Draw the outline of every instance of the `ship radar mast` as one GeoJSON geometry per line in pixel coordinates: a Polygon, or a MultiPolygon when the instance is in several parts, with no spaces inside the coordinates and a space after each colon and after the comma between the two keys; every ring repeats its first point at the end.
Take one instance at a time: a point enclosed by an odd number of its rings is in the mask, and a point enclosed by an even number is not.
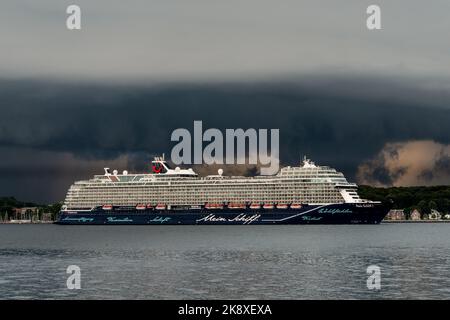
{"type": "Polygon", "coordinates": [[[305,168],[314,168],[316,167],[315,163],[306,157],[306,154],[303,159],[303,163],[302,167],[305,168]]]}
{"type": "Polygon", "coordinates": [[[155,156],[154,159],[153,163],[154,162],[165,162],[163,163],[167,162],[165,160],[165,155],[163,152],[162,156],[155,156]]]}

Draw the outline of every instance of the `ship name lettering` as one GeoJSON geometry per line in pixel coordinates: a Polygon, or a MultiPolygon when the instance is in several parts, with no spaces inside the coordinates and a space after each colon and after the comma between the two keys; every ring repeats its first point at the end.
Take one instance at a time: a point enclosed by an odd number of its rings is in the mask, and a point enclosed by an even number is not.
{"type": "Polygon", "coordinates": [[[243,224],[249,224],[257,220],[258,220],[261,215],[260,214],[256,214],[249,216],[248,216],[245,214],[240,214],[234,218],[229,220],[230,221],[241,221],[245,223],[243,224]]]}
{"type": "Polygon", "coordinates": [[[133,220],[127,217],[123,218],[109,217],[107,219],[108,222],[132,222],[133,220]]]}
{"type": "Polygon", "coordinates": [[[172,219],[169,217],[162,217],[158,216],[154,218],[148,221],[151,222],[158,222],[162,223],[167,222],[172,219]]]}
{"type": "Polygon", "coordinates": [[[354,206],[359,207],[365,208],[370,207],[374,207],[374,205],[372,204],[357,204],[354,206]]]}
{"type": "Polygon", "coordinates": [[[320,220],[323,218],[321,217],[315,217],[307,216],[303,216],[302,218],[303,220],[312,221],[320,220]]]}
{"type": "Polygon", "coordinates": [[[66,217],[61,220],[66,221],[70,221],[87,222],[91,222],[95,219],[91,218],[87,218],[83,217],[77,218],[66,217]]]}
{"type": "Polygon", "coordinates": [[[320,213],[328,213],[332,214],[339,213],[337,214],[346,213],[351,213],[353,212],[349,209],[321,209],[317,211],[320,213]]]}
{"type": "Polygon", "coordinates": [[[197,222],[204,221],[214,221],[212,222],[219,221],[228,221],[225,218],[216,216],[215,214],[210,214],[207,216],[197,220],[197,222]]]}
{"type": "Polygon", "coordinates": [[[200,219],[195,220],[198,222],[209,222],[207,221],[214,222],[243,222],[243,224],[249,224],[253,222],[258,220],[261,216],[260,214],[246,215],[248,214],[240,214],[233,218],[226,218],[221,216],[217,216],[214,214],[210,214],[200,219]]]}

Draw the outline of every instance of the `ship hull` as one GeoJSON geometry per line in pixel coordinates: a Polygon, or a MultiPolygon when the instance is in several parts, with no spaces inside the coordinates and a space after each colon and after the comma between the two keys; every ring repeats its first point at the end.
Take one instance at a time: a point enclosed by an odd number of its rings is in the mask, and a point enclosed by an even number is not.
{"type": "Polygon", "coordinates": [[[133,208],[120,207],[109,210],[104,210],[100,207],[90,211],[61,211],[57,224],[64,225],[241,225],[308,224],[379,224],[390,209],[378,203],[363,203],[360,204],[303,205],[300,209],[212,209],[208,210],[204,209],[158,210],[151,209],[145,210],[137,210],[133,208]]]}

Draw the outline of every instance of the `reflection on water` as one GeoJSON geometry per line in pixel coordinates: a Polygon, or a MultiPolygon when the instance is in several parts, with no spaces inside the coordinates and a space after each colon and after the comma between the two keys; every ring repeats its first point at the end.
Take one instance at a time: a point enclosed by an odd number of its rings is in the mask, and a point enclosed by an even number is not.
{"type": "Polygon", "coordinates": [[[98,299],[333,299],[437,298],[450,299],[450,224],[383,224],[372,226],[103,226],[0,225],[0,299],[52,299],[57,298],[98,299]],[[366,267],[377,264],[381,269],[381,291],[371,291],[366,288],[366,267]],[[78,265],[81,269],[81,290],[68,290],[66,268],[70,265],[78,265]]]}

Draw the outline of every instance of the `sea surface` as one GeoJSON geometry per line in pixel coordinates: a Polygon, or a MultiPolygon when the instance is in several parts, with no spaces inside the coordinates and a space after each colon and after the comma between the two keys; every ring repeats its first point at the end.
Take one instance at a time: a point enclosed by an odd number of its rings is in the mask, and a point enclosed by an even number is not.
{"type": "Polygon", "coordinates": [[[71,226],[45,225],[0,225],[0,299],[416,299],[450,299],[450,223],[406,224],[385,223],[380,225],[308,226],[295,225],[287,226],[71,226]],[[81,289],[68,289],[66,283],[70,274],[65,272],[70,264],[80,267],[81,289]],[[380,267],[380,290],[367,288],[367,268],[372,265],[380,267]]]}

